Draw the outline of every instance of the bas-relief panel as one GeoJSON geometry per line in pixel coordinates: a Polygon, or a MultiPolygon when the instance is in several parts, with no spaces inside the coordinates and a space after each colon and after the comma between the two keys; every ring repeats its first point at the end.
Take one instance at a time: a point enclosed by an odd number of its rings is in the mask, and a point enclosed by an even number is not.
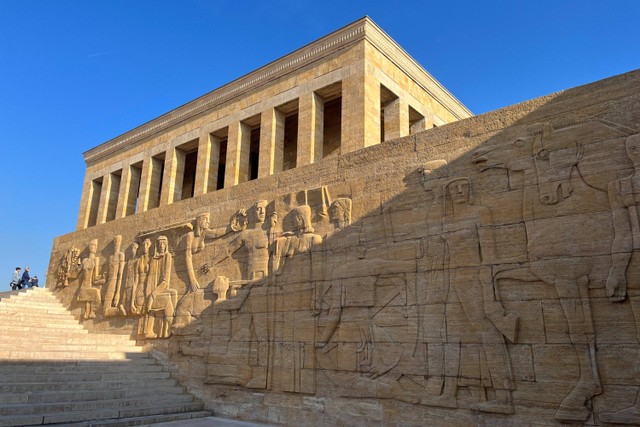
{"type": "Polygon", "coordinates": [[[639,374],[620,375],[620,369],[637,371],[640,265],[635,253],[640,249],[640,137],[637,131],[599,119],[577,124],[535,123],[515,137],[501,140],[499,135],[477,150],[462,165],[440,159],[428,161],[413,172],[405,193],[384,202],[380,214],[354,219],[351,214],[355,198],[349,186],[330,186],[297,192],[240,209],[224,222],[205,211],[188,221],[142,232],[123,250],[121,237],[116,235],[102,253],[110,253],[103,263],[97,251],[98,241],[88,242],[84,252],[72,247],[58,264],[58,287],[78,286],[75,298],[86,318],[125,318],[136,324],[139,339],[169,338],[177,343],[175,357],[198,357],[206,367],[205,388],[226,385],[252,390],[391,399],[417,405],[516,416],[526,405],[554,406],[549,418],[573,422],[640,423],[639,374]],[[631,361],[614,357],[624,353],[631,361]]]}

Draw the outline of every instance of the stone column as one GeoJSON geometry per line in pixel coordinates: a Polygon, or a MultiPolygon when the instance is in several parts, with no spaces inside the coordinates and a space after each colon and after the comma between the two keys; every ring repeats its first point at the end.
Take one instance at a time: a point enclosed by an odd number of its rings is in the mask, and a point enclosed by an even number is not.
{"type": "Polygon", "coordinates": [[[139,204],[138,202],[136,213],[144,212],[148,210],[149,206],[149,200],[151,192],[152,172],[152,159],[148,158],[143,161],[139,193],[139,204]]]}
{"type": "Polygon", "coordinates": [[[267,111],[262,113],[261,118],[259,163],[258,178],[266,177],[283,170],[284,143],[284,114],[276,108],[272,108],[267,111]]]}
{"type": "Polygon", "coordinates": [[[296,166],[300,166],[317,162],[322,159],[323,151],[324,99],[314,92],[300,96],[299,103],[298,128],[298,141],[296,166]]]}
{"type": "Polygon", "coordinates": [[[341,130],[342,138],[341,153],[343,154],[380,143],[380,94],[379,83],[372,73],[363,73],[347,76],[342,82],[342,125],[341,130]]]}
{"type": "Polygon", "coordinates": [[[97,217],[96,224],[102,224],[107,221],[107,217],[110,199],[111,193],[112,181],[112,177],[110,173],[107,173],[103,178],[102,187],[99,204],[97,217]]]}
{"type": "Polygon", "coordinates": [[[136,213],[136,204],[140,202],[138,199],[141,181],[141,168],[133,165],[128,165],[123,168],[120,187],[120,192],[117,205],[116,215],[116,219],[124,217],[136,213]]]}
{"type": "Polygon", "coordinates": [[[198,153],[194,191],[194,196],[202,195],[215,190],[215,186],[217,174],[219,151],[219,142],[215,143],[216,138],[204,131],[199,135],[198,153]]]}
{"type": "Polygon", "coordinates": [[[81,230],[87,228],[90,214],[93,194],[93,182],[85,173],[85,176],[81,198],[78,219],[76,227],[76,230],[81,230]]]}
{"type": "Polygon", "coordinates": [[[249,157],[251,130],[249,126],[241,122],[237,122],[230,125],[229,129],[226,164],[224,187],[226,188],[244,182],[248,181],[249,175],[249,157]]]}
{"type": "Polygon", "coordinates": [[[182,187],[182,181],[184,177],[185,152],[175,147],[168,150],[168,155],[165,161],[164,173],[162,185],[160,204],[162,206],[170,204],[181,199],[182,187]]]}
{"type": "MultiPolygon", "coordinates": [[[[130,208],[129,205],[129,201],[131,189],[131,167],[132,166],[128,165],[123,168],[120,185],[120,189],[117,202],[116,209],[115,219],[117,219],[125,217],[130,208]]],[[[134,203],[135,205],[135,198],[134,203]]]]}
{"type": "Polygon", "coordinates": [[[400,98],[397,98],[388,102],[384,107],[384,141],[395,139],[409,135],[409,115],[408,104],[400,98]]]}

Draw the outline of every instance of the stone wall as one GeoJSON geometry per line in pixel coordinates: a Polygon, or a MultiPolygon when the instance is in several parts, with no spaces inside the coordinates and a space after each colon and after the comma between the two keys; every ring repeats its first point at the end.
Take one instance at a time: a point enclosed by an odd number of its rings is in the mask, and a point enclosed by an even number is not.
{"type": "Polygon", "coordinates": [[[47,283],[91,329],[126,332],[164,354],[189,389],[203,399],[217,415],[292,425],[487,425],[640,422],[640,406],[635,407],[640,381],[638,330],[640,222],[637,209],[640,190],[640,117],[639,70],[266,177],[59,237],[54,242],[47,283]]]}

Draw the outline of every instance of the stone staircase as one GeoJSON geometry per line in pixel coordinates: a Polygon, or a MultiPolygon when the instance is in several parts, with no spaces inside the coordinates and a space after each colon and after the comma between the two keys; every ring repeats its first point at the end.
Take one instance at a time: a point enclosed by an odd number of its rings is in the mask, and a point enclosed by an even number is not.
{"type": "Polygon", "coordinates": [[[34,288],[27,290],[0,293],[0,426],[58,425],[73,426],[120,426],[141,425],[209,416],[202,402],[187,393],[161,364],[127,336],[90,333],[58,301],[48,289],[34,288]]]}

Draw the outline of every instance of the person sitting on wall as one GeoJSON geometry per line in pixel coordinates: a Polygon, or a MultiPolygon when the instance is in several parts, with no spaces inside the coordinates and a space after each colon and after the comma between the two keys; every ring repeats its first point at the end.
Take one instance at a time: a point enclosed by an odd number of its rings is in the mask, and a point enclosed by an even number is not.
{"type": "Polygon", "coordinates": [[[37,277],[38,276],[33,276],[35,277],[31,278],[30,285],[30,287],[39,287],[39,281],[37,277]]]}

